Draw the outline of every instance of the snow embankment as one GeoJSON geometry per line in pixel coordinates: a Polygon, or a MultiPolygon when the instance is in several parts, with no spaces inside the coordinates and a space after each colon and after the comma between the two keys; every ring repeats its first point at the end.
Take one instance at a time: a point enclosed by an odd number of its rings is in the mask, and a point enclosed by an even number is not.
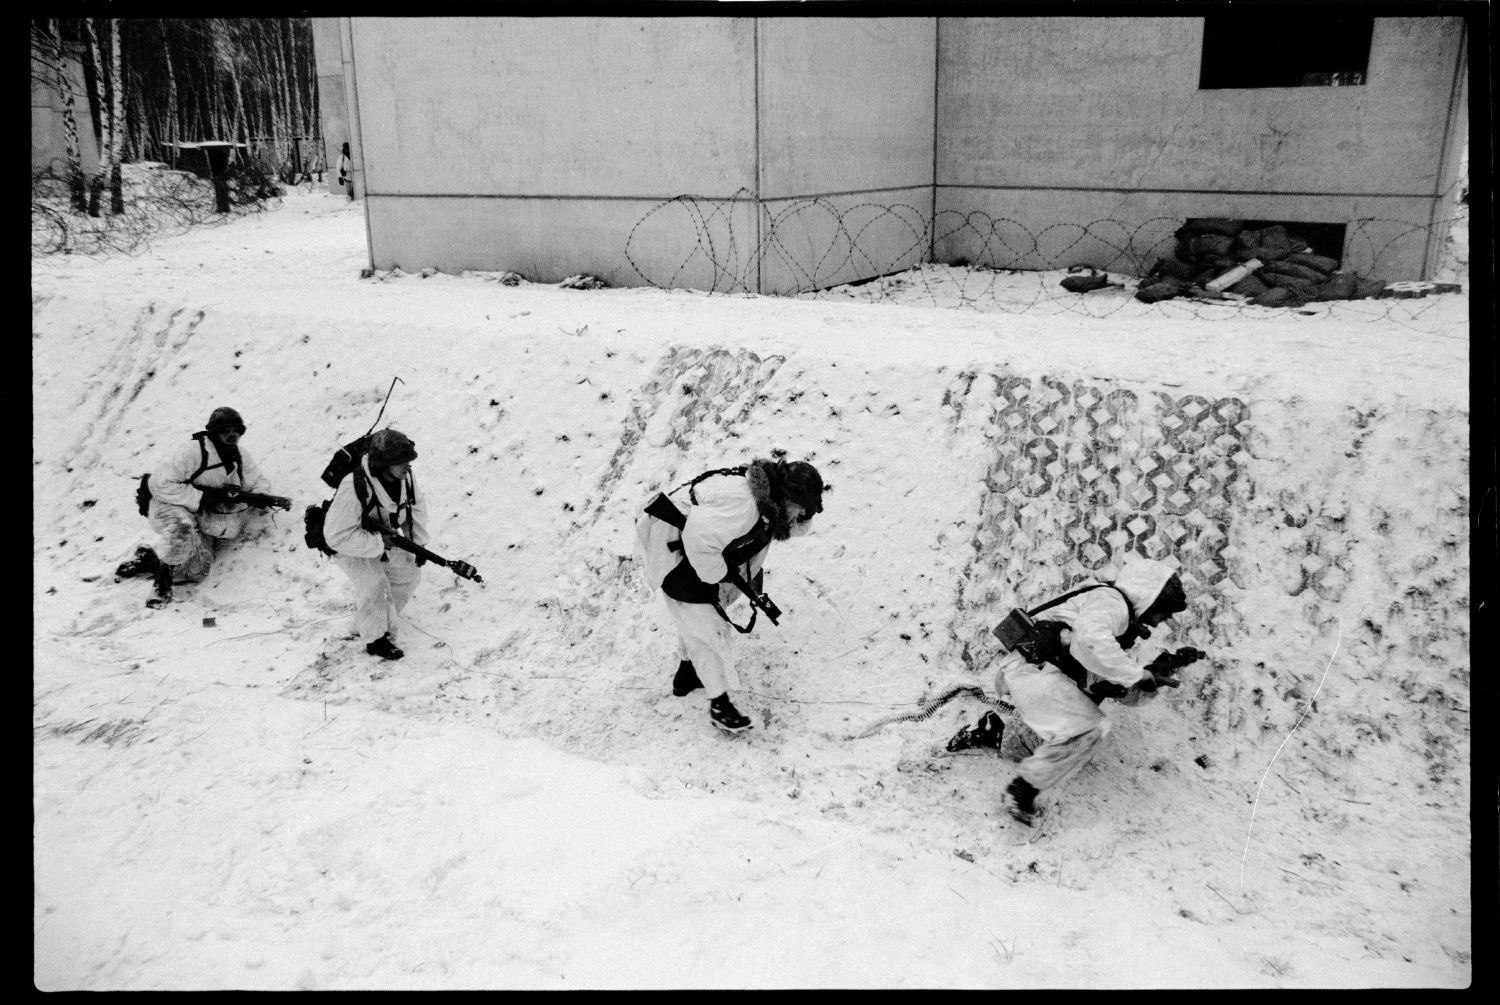
{"type": "MultiPolygon", "coordinates": [[[[414,281],[361,285],[333,300],[287,294],[260,304],[184,296],[46,295],[33,304],[36,621],[132,669],[197,651],[217,683],[265,688],[330,709],[349,704],[549,743],[638,772],[636,785],[765,801],[977,862],[992,879],[1080,873],[1078,889],[1148,900],[1185,923],[1218,924],[1260,910],[1270,931],[1308,897],[1338,890],[1339,904],[1298,937],[1354,938],[1380,958],[1419,955],[1422,981],[1467,958],[1468,662],[1468,416],[1464,346],[1426,336],[1362,344],[1358,330],[1323,331],[1294,318],[1205,351],[1202,325],[1162,324],[1148,336],[938,311],[628,291],[579,293],[414,281]],[[990,628],[1012,605],[1033,605],[1134,548],[1181,562],[1192,610],[1142,648],[1196,644],[1211,654],[1168,699],[1119,715],[1109,752],[1058,797],[1047,849],[1015,844],[993,802],[1007,768],[991,756],[936,757],[946,736],[983,707],[968,699],[857,741],[849,734],[961,682],[992,688],[990,628]],[[633,514],[649,490],[780,447],[817,464],[833,487],[814,536],[775,547],[766,588],[787,616],[740,641],[739,689],[758,729],[742,744],[713,735],[699,701],[667,696],[673,642],[631,559],[633,514]],[[316,477],[332,450],[370,425],[395,374],[402,378],[383,419],[416,439],[436,551],[475,563],[490,585],[482,590],[430,570],[412,607],[404,664],[375,667],[344,638],[345,586],[336,569],[301,545],[300,506],[327,495],[316,477]],[[141,619],[142,587],[109,584],[108,570],[145,537],[131,497],[135,477],[226,402],[247,417],[246,447],[298,506],[261,541],[230,548],[208,580],[162,616],[141,619]],[[206,640],[199,616],[213,614],[220,633],[206,640]]],[[[76,718],[41,704],[39,725],[61,734],[76,718]]],[[[833,967],[828,984],[864,983],[833,967]]]]}

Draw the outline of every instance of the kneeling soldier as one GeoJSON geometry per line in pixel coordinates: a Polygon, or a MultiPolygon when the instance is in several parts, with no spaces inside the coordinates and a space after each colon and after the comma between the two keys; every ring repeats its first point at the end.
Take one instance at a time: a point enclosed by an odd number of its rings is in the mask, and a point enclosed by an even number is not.
{"type": "Polygon", "coordinates": [[[234,408],[220,407],[214,410],[204,428],[184,443],[149,478],[150,501],[146,519],[163,540],[159,549],[139,547],[134,558],[116,569],[117,578],[151,574],[156,589],[147,603],[149,607],[163,607],[173,599],[173,583],[197,583],[206,577],[212,565],[218,542],[258,533],[265,526],[266,508],[290,508],[289,498],[265,494],[266,482],[254,460],[238,445],[247,428],[234,408]]]}

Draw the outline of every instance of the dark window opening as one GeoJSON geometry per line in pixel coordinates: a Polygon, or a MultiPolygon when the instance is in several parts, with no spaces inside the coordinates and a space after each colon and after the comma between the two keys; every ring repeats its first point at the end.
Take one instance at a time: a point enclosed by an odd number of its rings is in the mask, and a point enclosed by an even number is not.
{"type": "Polygon", "coordinates": [[[1363,85],[1366,81],[1374,19],[1291,6],[1205,16],[1199,89],[1215,89],[1363,85]]]}
{"type": "Polygon", "coordinates": [[[1289,238],[1300,238],[1305,242],[1310,252],[1337,261],[1341,266],[1347,225],[1343,224],[1277,220],[1244,220],[1244,232],[1260,231],[1275,226],[1283,227],[1289,238]]]}

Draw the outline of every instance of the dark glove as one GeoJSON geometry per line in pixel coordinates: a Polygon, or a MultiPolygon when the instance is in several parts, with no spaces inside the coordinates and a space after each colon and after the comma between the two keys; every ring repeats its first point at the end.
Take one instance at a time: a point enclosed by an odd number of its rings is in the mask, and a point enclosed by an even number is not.
{"type": "Polygon", "coordinates": [[[1147,671],[1153,673],[1171,673],[1178,669],[1189,665],[1206,657],[1206,653],[1193,647],[1182,647],[1174,652],[1169,653],[1165,652],[1161,653],[1146,666],[1147,671]]]}
{"type": "Polygon", "coordinates": [[[427,563],[428,559],[422,555],[417,555],[415,558],[415,563],[416,567],[421,568],[427,563]]]}
{"type": "Polygon", "coordinates": [[[1105,679],[1098,679],[1085,691],[1089,696],[1101,700],[1106,698],[1118,700],[1126,695],[1129,689],[1126,687],[1105,679]]]}
{"type": "Polygon", "coordinates": [[[237,501],[241,491],[238,485],[228,484],[221,486],[210,486],[202,489],[202,503],[214,505],[227,505],[237,501]]]}
{"type": "Polygon", "coordinates": [[[1148,670],[1147,677],[1133,685],[1144,693],[1152,693],[1162,687],[1180,687],[1182,683],[1173,676],[1176,670],[1154,671],[1148,670]]]}

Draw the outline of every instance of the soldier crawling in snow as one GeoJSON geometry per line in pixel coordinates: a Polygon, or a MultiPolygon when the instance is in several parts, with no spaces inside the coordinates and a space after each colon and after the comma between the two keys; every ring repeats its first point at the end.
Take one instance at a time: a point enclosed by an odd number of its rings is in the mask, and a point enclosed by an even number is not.
{"type": "MultiPolygon", "coordinates": [[[[1132,707],[1154,698],[1161,687],[1179,687],[1176,670],[1205,656],[1191,646],[1160,655],[1142,670],[1125,653],[1169,617],[1187,609],[1181,578],[1165,563],[1132,556],[1126,560],[1114,582],[1086,584],[1028,613],[1036,616],[1030,630],[1013,629],[1015,614],[994,631],[1003,640],[1014,638],[1013,651],[1023,658],[1006,659],[997,672],[996,693],[1008,692],[1027,731],[1015,730],[1018,741],[1005,747],[1026,755],[1002,799],[1007,811],[1018,821],[1029,825],[1035,817],[1037,794],[1065,782],[1089,761],[1112,727],[1098,706],[1106,697],[1132,707]]],[[[1001,748],[1005,725],[994,712],[986,713],[976,725],[964,728],[948,742],[950,752],[975,746],[1001,748]]]]}
{"type": "Polygon", "coordinates": [[[659,590],[679,637],[680,662],[673,681],[673,694],[680,697],[703,687],[708,697],[711,724],[731,734],[751,728],[751,720],[735,707],[728,694],[733,672],[730,627],[746,633],[760,610],[774,621],[779,612],[761,593],[763,565],[772,541],[807,534],[812,518],[821,511],[824,482],[810,462],[755,459],[746,466],[709,471],[667,493],[653,493],[637,519],[636,532],[646,577],[653,590],[659,590]],[[756,608],[746,628],[733,623],[726,611],[744,592],[756,608]]]}
{"type": "Polygon", "coordinates": [[[155,590],[147,605],[156,609],[171,602],[173,583],[198,583],[208,575],[220,541],[252,536],[264,529],[267,508],[289,509],[289,498],[265,494],[266,482],[254,460],[238,446],[247,429],[239,413],[229,406],[214,409],[203,431],[194,434],[148,477],[149,505],[146,515],[152,529],[162,537],[160,551],[145,546],[137,549],[135,557],[115,570],[117,578],[152,575],[155,590]]]}

